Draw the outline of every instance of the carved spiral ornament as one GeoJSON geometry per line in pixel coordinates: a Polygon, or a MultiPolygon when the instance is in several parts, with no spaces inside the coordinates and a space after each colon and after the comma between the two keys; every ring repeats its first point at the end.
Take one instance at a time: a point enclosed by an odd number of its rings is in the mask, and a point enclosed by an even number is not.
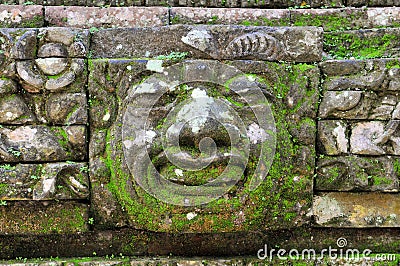
{"type": "Polygon", "coordinates": [[[274,156],[276,139],[274,118],[268,103],[262,92],[253,81],[236,68],[214,61],[195,60],[173,65],[151,76],[140,84],[131,88],[125,101],[126,105],[123,116],[122,131],[123,148],[126,162],[133,178],[131,181],[137,183],[148,193],[166,203],[183,206],[194,206],[208,203],[224,195],[241,180],[247,184],[250,190],[255,189],[263,180],[267,174],[274,156]],[[255,158],[257,162],[249,167],[249,161],[255,158]]]}

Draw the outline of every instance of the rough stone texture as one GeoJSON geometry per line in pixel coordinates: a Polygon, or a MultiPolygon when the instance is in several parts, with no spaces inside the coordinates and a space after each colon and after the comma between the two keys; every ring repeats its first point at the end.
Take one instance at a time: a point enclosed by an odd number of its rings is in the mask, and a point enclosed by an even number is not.
{"type": "MultiPolygon", "coordinates": [[[[318,150],[320,154],[318,161],[318,166],[314,183],[316,191],[365,191],[398,192],[399,186],[399,158],[384,155],[399,155],[399,102],[398,98],[400,61],[396,59],[378,59],[374,60],[361,60],[327,61],[321,64],[321,68],[326,77],[322,87],[322,100],[319,107],[318,138],[318,150]],[[328,157],[324,155],[342,155],[338,157],[328,157]]],[[[399,226],[396,216],[397,205],[399,201],[396,194],[363,193],[365,194],[337,193],[333,192],[314,197],[314,214],[319,225],[328,226],[359,227],[380,226],[399,226]]]]}
{"type": "Polygon", "coordinates": [[[400,22],[400,7],[390,7],[386,8],[368,8],[367,10],[368,18],[371,23],[373,27],[384,26],[393,26],[397,25],[398,26],[400,22]]]}
{"type": "Polygon", "coordinates": [[[400,1],[396,0],[351,0],[347,2],[348,7],[349,6],[357,6],[355,7],[364,6],[400,6],[400,1]]]}
{"type": "Polygon", "coordinates": [[[315,0],[309,1],[286,1],[280,0],[270,1],[248,0],[203,0],[199,1],[185,0],[44,0],[36,0],[32,1],[22,0],[2,0],[1,4],[29,4],[34,3],[39,5],[54,6],[95,6],[99,7],[120,6],[171,6],[204,7],[223,7],[227,8],[231,7],[260,8],[282,8],[291,7],[312,8],[320,7],[324,8],[331,7],[329,8],[341,7],[345,4],[348,6],[389,6],[400,6],[399,0],[351,0],[346,2],[338,0],[329,0],[319,1],[315,0]]]}
{"type": "Polygon", "coordinates": [[[80,203],[68,202],[59,203],[52,201],[35,202],[25,201],[8,201],[6,206],[0,206],[0,213],[2,218],[0,221],[0,230],[1,234],[22,234],[26,233],[33,234],[55,234],[59,233],[76,234],[81,232],[85,232],[89,230],[88,222],[88,205],[80,203]]]}
{"type": "Polygon", "coordinates": [[[399,208],[399,194],[369,193],[344,193],[332,192],[330,193],[323,193],[314,197],[314,215],[316,219],[316,223],[319,225],[335,227],[398,227],[399,225],[398,216],[400,215],[399,208]]]}
{"type": "Polygon", "coordinates": [[[398,192],[399,186],[399,174],[398,170],[399,163],[398,158],[386,157],[368,157],[368,158],[348,156],[347,157],[342,156],[338,157],[323,157],[318,160],[317,171],[317,175],[315,179],[314,188],[319,191],[375,191],[398,192]]]}
{"type": "Polygon", "coordinates": [[[400,8],[396,7],[378,8],[349,8],[327,9],[299,9],[290,11],[291,22],[290,26],[314,26],[323,27],[325,32],[334,31],[340,31],[353,29],[357,29],[379,27],[398,27],[400,20],[400,8]]]}
{"type": "Polygon", "coordinates": [[[0,27],[22,27],[30,28],[41,27],[44,25],[44,19],[42,11],[42,6],[35,5],[29,6],[17,5],[13,6],[1,5],[0,8],[0,27]]]}
{"type": "Polygon", "coordinates": [[[38,126],[23,126],[19,127],[0,127],[0,162],[43,162],[56,161],[75,160],[82,161],[87,157],[86,144],[86,126],[80,126],[52,127],[38,126]]]}
{"type": "Polygon", "coordinates": [[[391,57],[395,58],[400,56],[399,51],[399,47],[400,45],[398,41],[400,37],[400,28],[389,28],[385,29],[380,29],[350,30],[349,31],[331,32],[324,34],[324,50],[326,53],[326,59],[359,59],[380,58],[391,57]]]}
{"type": "Polygon", "coordinates": [[[366,9],[344,8],[338,9],[305,9],[291,10],[290,14],[291,16],[291,25],[296,26],[314,26],[323,27],[325,31],[331,31],[351,29],[366,28],[370,27],[370,23],[368,14],[366,9]]]}
{"type": "Polygon", "coordinates": [[[39,43],[38,52],[39,50],[39,57],[60,57],[81,58],[85,58],[89,51],[89,31],[82,29],[67,28],[55,27],[41,28],[38,33],[39,43]],[[67,56],[60,56],[57,51],[61,49],[66,52],[67,56]],[[40,55],[41,50],[43,51],[43,55],[40,55]]]}
{"type": "Polygon", "coordinates": [[[399,155],[399,140],[398,131],[400,108],[398,96],[399,83],[399,60],[385,60],[353,61],[327,61],[320,65],[327,77],[323,85],[323,97],[319,109],[319,118],[324,119],[344,119],[340,120],[320,120],[319,125],[319,136],[320,150],[323,154],[336,155],[348,153],[363,155],[399,155]]]}
{"type": "MultiPolygon", "coordinates": [[[[227,266],[250,265],[277,265],[282,264],[282,261],[296,261],[293,263],[308,265],[315,262],[313,259],[301,258],[297,258],[292,254],[293,258],[289,257],[288,251],[281,259],[275,256],[270,259],[268,255],[263,259],[252,258],[243,256],[222,258],[199,257],[195,258],[188,257],[178,258],[173,257],[169,258],[159,257],[161,258],[151,258],[147,257],[137,258],[115,258],[107,259],[95,257],[90,259],[86,258],[52,259],[30,260],[26,260],[23,263],[17,260],[2,262],[1,266],[69,266],[75,265],[78,266],[101,266],[105,265],[109,266],[118,265],[129,265],[133,266],[152,265],[175,266],[175,265],[186,266],[190,265],[201,266],[205,266],[209,265],[214,266],[227,265],[227,266]]],[[[321,265],[335,265],[344,266],[350,264],[356,266],[373,266],[380,262],[379,258],[369,257],[353,259],[340,258],[330,257],[332,258],[327,257],[317,261],[321,265]]],[[[389,263],[393,261],[391,256],[390,259],[386,259],[389,263]]],[[[394,261],[397,262],[397,256],[394,256],[394,261]]],[[[320,256],[317,253],[315,257],[320,256]]]]}
{"type": "Polygon", "coordinates": [[[72,7],[53,6],[49,7],[45,7],[46,20],[51,26],[74,27],[86,28],[97,27],[145,27],[162,26],[168,24],[168,9],[165,7],[153,7],[149,8],[135,7],[108,8],[88,7],[72,7]]]}
{"type": "Polygon", "coordinates": [[[14,166],[7,164],[0,165],[0,174],[1,178],[0,191],[0,200],[52,200],[56,199],[60,200],[65,199],[87,199],[89,195],[89,189],[88,168],[85,163],[75,163],[71,162],[69,163],[35,164],[18,164],[14,166]]]}
{"type": "Polygon", "coordinates": [[[337,155],[344,154],[348,153],[349,148],[348,133],[347,124],[342,121],[338,120],[323,120],[318,123],[318,140],[320,143],[319,147],[322,154],[333,155],[337,155]]]}
{"type": "MultiPolygon", "coordinates": [[[[159,71],[171,71],[166,62],[139,60],[94,60],[90,61],[92,77],[89,82],[89,91],[92,102],[90,109],[91,140],[90,145],[90,175],[92,187],[97,188],[92,194],[92,208],[98,228],[110,228],[127,224],[136,228],[170,232],[182,231],[189,232],[231,231],[250,230],[250,228],[278,228],[298,226],[308,222],[307,214],[312,190],[311,186],[314,161],[315,123],[317,96],[318,70],[315,66],[306,64],[296,65],[245,61],[231,62],[232,65],[245,73],[253,74],[253,78],[264,91],[273,105],[272,109],[277,125],[277,140],[278,144],[274,162],[265,181],[253,192],[246,192],[240,184],[235,186],[219,200],[203,206],[191,207],[174,206],[155,199],[142,189],[136,182],[152,183],[152,179],[143,179],[139,174],[133,181],[132,167],[141,167],[146,146],[135,152],[132,148],[140,142],[141,136],[147,135],[147,151],[161,173],[168,177],[170,181],[190,186],[195,184],[187,171],[177,171],[177,166],[171,168],[159,146],[165,116],[181,101],[186,89],[190,92],[187,97],[193,97],[204,90],[217,98],[228,99],[227,103],[240,114],[254,144],[263,138],[262,131],[255,122],[250,106],[263,112],[259,97],[251,94],[244,94],[250,102],[248,108],[242,98],[231,93],[214,91],[200,83],[189,84],[185,87],[173,89],[161,98],[152,109],[149,118],[149,128],[146,134],[131,132],[139,129],[145,121],[139,118],[144,117],[153,99],[152,93],[163,92],[166,82],[178,82],[180,77],[174,75],[181,71],[169,73],[167,80],[150,77],[148,83],[131,87],[147,77],[149,69],[155,73],[159,71]],[[226,221],[222,227],[217,226],[222,220],[226,221]],[[254,215],[260,211],[260,216],[254,215]],[[267,214],[262,210],[269,210],[267,214]]],[[[182,76],[186,80],[211,79],[220,76],[227,80],[232,75],[227,67],[221,68],[214,61],[185,61],[182,76]],[[202,64],[211,64],[202,68],[202,64]]],[[[214,137],[221,147],[226,145],[226,137],[217,130],[199,127],[203,135],[197,135],[197,122],[191,125],[191,130],[183,129],[182,138],[184,145],[195,148],[196,139],[207,136],[214,137]]],[[[212,167],[200,171],[196,178],[198,183],[202,175],[209,179],[219,173],[212,167]]],[[[230,79],[230,86],[246,87],[245,79],[230,79]]],[[[252,162],[247,170],[251,172],[255,164],[252,162]]],[[[258,150],[257,145],[251,149],[251,154],[258,150]]],[[[180,158],[177,163],[184,163],[185,158],[180,158]]],[[[199,113],[204,112],[193,107],[199,113]]],[[[191,190],[187,186],[188,196],[191,190]]]]}
{"type": "Polygon", "coordinates": [[[171,9],[171,24],[230,24],[266,26],[272,25],[277,26],[288,26],[290,23],[290,10],[254,9],[221,8],[215,8],[211,9],[182,7],[175,7],[171,9]]]}
{"type": "Polygon", "coordinates": [[[0,100],[0,123],[11,125],[22,125],[38,123],[62,125],[84,125],[88,122],[86,94],[81,93],[64,93],[45,95],[17,94],[7,94],[5,92],[0,100]]]}
{"type": "Polygon", "coordinates": [[[315,28],[274,28],[262,27],[252,28],[236,26],[189,26],[178,25],[167,27],[153,28],[115,29],[101,30],[93,34],[92,41],[93,58],[154,57],[160,55],[164,55],[174,52],[188,52],[190,58],[235,59],[259,59],[271,61],[281,60],[303,62],[320,61],[322,40],[321,29],[315,28]],[[133,39],[135,42],[126,42],[126,39],[133,39]]]}

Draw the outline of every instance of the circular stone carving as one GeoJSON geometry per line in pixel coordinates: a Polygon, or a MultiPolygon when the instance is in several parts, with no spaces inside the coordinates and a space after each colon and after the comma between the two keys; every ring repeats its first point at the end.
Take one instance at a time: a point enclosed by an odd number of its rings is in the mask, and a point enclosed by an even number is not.
{"type": "Polygon", "coordinates": [[[165,68],[162,73],[157,73],[151,76],[142,83],[130,89],[125,100],[122,129],[122,137],[125,159],[134,181],[148,193],[160,200],[170,204],[185,206],[194,206],[208,203],[224,195],[240,180],[245,180],[250,190],[254,189],[263,181],[271,166],[275,151],[276,137],[274,119],[267,100],[258,86],[239,70],[231,66],[216,61],[196,60],[178,64],[165,68]],[[258,150],[256,164],[249,166],[248,161],[254,150],[258,150]],[[201,180],[203,173],[213,173],[201,180]]]}

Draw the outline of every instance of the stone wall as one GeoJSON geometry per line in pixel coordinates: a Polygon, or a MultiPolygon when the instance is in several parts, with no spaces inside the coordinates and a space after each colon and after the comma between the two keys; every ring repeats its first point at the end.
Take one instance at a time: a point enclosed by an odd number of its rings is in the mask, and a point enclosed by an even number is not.
{"type": "MultiPolygon", "coordinates": [[[[400,7],[318,9],[254,9],[171,7],[80,7],[46,6],[63,3],[36,3],[41,5],[0,6],[0,76],[0,257],[81,256],[113,254],[136,255],[254,255],[266,244],[272,247],[321,249],[337,245],[337,239],[344,237],[349,248],[370,249],[374,252],[398,252],[399,216],[400,135],[398,131],[400,114],[399,94],[400,82],[400,7]]],[[[280,3],[226,1],[226,6],[265,7],[285,6],[280,3]]],[[[150,1],[131,5],[161,5],[150,1]]],[[[197,5],[217,6],[222,4],[201,2],[197,5]]],[[[179,1],[176,5],[196,5],[179,1]]]]}

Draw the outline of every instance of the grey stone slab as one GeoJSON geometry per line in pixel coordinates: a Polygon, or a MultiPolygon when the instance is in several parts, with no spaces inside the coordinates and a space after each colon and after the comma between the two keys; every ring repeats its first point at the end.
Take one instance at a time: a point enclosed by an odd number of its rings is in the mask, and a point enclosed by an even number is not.
{"type": "Polygon", "coordinates": [[[317,191],[369,191],[392,192],[398,192],[399,186],[399,168],[399,158],[395,157],[389,157],[385,156],[379,157],[361,157],[351,156],[325,157],[325,156],[318,159],[317,168],[317,174],[315,178],[314,189],[317,191]]]}
{"type": "Polygon", "coordinates": [[[47,95],[39,94],[17,94],[3,94],[0,100],[0,123],[10,125],[24,125],[42,123],[40,124],[61,125],[84,125],[88,122],[87,101],[86,94],[80,93],[60,93],[47,95]]]}
{"type": "Polygon", "coordinates": [[[400,215],[399,210],[399,194],[379,193],[350,193],[330,192],[328,193],[322,193],[314,196],[314,208],[313,213],[316,219],[316,223],[321,226],[330,227],[351,228],[372,227],[399,227],[398,216],[400,215]]]}
{"type": "Polygon", "coordinates": [[[202,8],[180,7],[173,7],[170,12],[171,16],[170,20],[172,24],[223,24],[254,25],[260,26],[264,25],[267,26],[271,25],[278,26],[286,26],[290,25],[290,10],[280,9],[256,9],[234,8],[202,8]]]}
{"type": "Polygon", "coordinates": [[[93,57],[98,58],[153,57],[169,54],[173,52],[189,52],[188,56],[192,58],[235,59],[258,59],[272,61],[281,60],[299,62],[312,62],[321,60],[322,38],[322,29],[313,27],[297,28],[284,27],[280,28],[258,27],[224,26],[189,26],[178,25],[156,28],[114,29],[102,30],[93,34],[92,41],[93,57]]]}
{"type": "Polygon", "coordinates": [[[81,126],[51,127],[33,125],[31,126],[9,127],[0,127],[0,162],[44,162],[55,161],[76,160],[80,161],[85,160],[87,156],[86,143],[86,126],[81,126]]]}
{"type": "Polygon", "coordinates": [[[69,7],[55,6],[49,6],[44,8],[46,9],[45,16],[50,25],[54,26],[63,27],[91,28],[98,27],[102,27],[106,28],[111,27],[143,27],[162,26],[168,24],[168,7],[111,7],[107,8],[74,6],[69,7]]]}
{"type": "Polygon", "coordinates": [[[19,164],[15,165],[3,164],[0,165],[0,200],[10,200],[63,200],[70,199],[81,200],[88,199],[89,195],[89,188],[88,167],[86,163],[79,163],[70,162],[66,163],[36,164],[19,164]]]}
{"type": "Polygon", "coordinates": [[[87,204],[70,201],[65,202],[45,201],[41,202],[33,201],[7,201],[5,206],[0,206],[0,214],[2,218],[0,221],[0,232],[3,234],[39,235],[70,234],[77,234],[89,231],[88,217],[89,215],[89,207],[87,204]]]}
{"type": "Polygon", "coordinates": [[[9,27],[10,28],[14,27],[15,28],[31,28],[42,27],[44,24],[44,18],[41,5],[11,5],[13,6],[5,5],[0,5],[0,13],[2,14],[2,18],[0,23],[0,27],[5,28],[9,27]]]}

